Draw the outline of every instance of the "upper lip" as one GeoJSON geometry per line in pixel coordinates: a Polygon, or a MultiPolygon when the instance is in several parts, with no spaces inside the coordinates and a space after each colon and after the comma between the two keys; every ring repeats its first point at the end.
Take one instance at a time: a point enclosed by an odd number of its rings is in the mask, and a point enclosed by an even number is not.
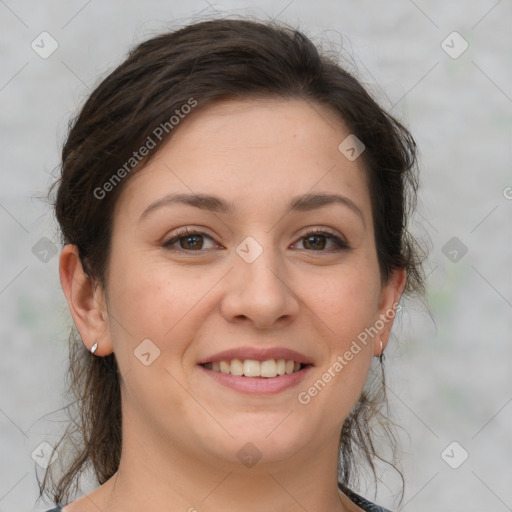
{"type": "Polygon", "coordinates": [[[312,364],[312,361],[306,356],[294,350],[280,347],[268,348],[265,349],[253,347],[240,347],[238,348],[226,350],[204,358],[197,362],[201,364],[212,362],[227,361],[235,359],[244,360],[248,359],[260,361],[263,361],[271,359],[279,359],[292,360],[299,363],[306,364],[312,364]]]}

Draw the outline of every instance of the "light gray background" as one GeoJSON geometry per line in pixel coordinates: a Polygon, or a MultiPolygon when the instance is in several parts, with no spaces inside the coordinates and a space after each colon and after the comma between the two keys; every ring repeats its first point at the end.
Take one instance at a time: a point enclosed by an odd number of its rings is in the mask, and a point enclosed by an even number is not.
{"type": "MultiPolygon", "coordinates": [[[[373,0],[308,2],[304,0],[248,1],[69,1],[39,2],[0,0],[0,49],[1,159],[0,218],[1,239],[0,296],[1,389],[0,406],[0,511],[19,512],[51,508],[37,501],[36,465],[30,454],[42,442],[54,443],[61,428],[63,397],[67,356],[67,334],[70,318],[58,278],[58,253],[43,263],[43,253],[32,248],[45,237],[57,244],[56,227],[48,205],[36,198],[45,194],[53,176],[69,118],[102,77],[123,59],[129,47],[154,34],[204,17],[249,14],[266,20],[273,16],[302,29],[318,41],[328,39],[333,50],[353,59],[359,77],[366,83],[377,99],[410,127],[420,147],[422,181],[421,202],[412,227],[419,236],[430,236],[432,248],[427,270],[430,303],[435,325],[420,305],[408,304],[395,340],[386,352],[392,415],[403,428],[401,457],[407,485],[402,511],[512,511],[512,382],[512,299],[510,218],[512,209],[512,5],[510,1],[373,0]],[[30,46],[43,30],[49,32],[60,46],[51,56],[43,60],[30,46]],[[455,30],[470,44],[464,53],[454,60],[441,48],[441,42],[455,30]],[[451,463],[457,462],[465,449],[470,456],[457,470],[449,466],[440,454],[454,440],[462,447],[447,451],[451,463]],[[457,263],[444,246],[454,236],[468,251],[457,263]]],[[[396,509],[391,490],[396,490],[397,476],[381,467],[383,483],[379,486],[377,502],[396,509]]],[[[372,487],[359,489],[373,499],[372,487]]]]}

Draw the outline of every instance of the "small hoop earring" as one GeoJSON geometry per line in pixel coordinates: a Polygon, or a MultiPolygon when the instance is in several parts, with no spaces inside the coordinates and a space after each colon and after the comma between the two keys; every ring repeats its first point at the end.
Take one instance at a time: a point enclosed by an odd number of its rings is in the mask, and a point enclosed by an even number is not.
{"type": "Polygon", "coordinates": [[[92,355],[93,354],[94,354],[98,346],[98,345],[97,341],[92,347],[90,351],[92,355]]]}

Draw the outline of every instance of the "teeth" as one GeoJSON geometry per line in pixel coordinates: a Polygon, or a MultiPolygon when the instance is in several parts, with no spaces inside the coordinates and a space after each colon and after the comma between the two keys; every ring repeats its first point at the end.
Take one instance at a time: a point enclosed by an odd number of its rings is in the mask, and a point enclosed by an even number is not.
{"type": "MultiPolygon", "coordinates": [[[[269,377],[267,378],[276,377],[277,375],[277,364],[275,360],[268,360],[260,363],[260,376],[263,377],[269,377]]],[[[243,374],[247,375],[245,372],[243,374]]]]}
{"type": "Polygon", "coordinates": [[[237,359],[235,359],[231,361],[230,369],[230,373],[233,375],[238,376],[242,376],[244,371],[244,366],[242,361],[237,359]]]}
{"type": "MultiPolygon", "coordinates": [[[[261,376],[261,364],[259,361],[251,360],[244,360],[242,365],[243,371],[243,375],[249,377],[256,377],[261,376]]],[[[231,361],[231,370],[233,375],[233,367],[236,360],[231,361]]],[[[238,374],[242,376],[242,373],[238,374]]]]}
{"type": "Polygon", "coordinates": [[[205,363],[205,367],[214,371],[238,376],[255,377],[263,377],[270,378],[286,374],[291,374],[300,370],[302,364],[292,360],[278,359],[272,359],[261,361],[247,359],[245,360],[236,359],[229,361],[223,361],[211,363],[205,363]]]}

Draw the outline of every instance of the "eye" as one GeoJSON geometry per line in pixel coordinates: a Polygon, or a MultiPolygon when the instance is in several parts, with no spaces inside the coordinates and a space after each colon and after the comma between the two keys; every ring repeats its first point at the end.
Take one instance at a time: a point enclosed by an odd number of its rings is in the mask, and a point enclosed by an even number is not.
{"type": "MultiPolygon", "coordinates": [[[[349,249],[348,244],[343,240],[337,236],[324,230],[318,229],[310,230],[303,235],[300,239],[303,243],[305,250],[313,249],[313,252],[329,252],[349,249]],[[324,250],[329,241],[334,244],[334,248],[330,251],[324,250]]],[[[205,238],[213,241],[213,238],[203,232],[191,230],[186,228],[161,245],[170,251],[202,252],[205,247],[203,240],[205,238]],[[180,247],[173,247],[178,243],[180,247]]]]}
{"type": "Polygon", "coordinates": [[[329,232],[319,229],[307,231],[300,239],[303,243],[306,249],[313,248],[313,252],[331,252],[324,250],[327,243],[325,240],[330,241],[335,245],[334,251],[339,250],[349,249],[348,244],[343,240],[337,236],[329,232]]]}
{"type": "Polygon", "coordinates": [[[178,233],[171,239],[163,243],[163,247],[170,250],[183,250],[187,251],[196,252],[204,247],[204,243],[200,240],[203,238],[207,238],[213,240],[212,238],[204,233],[197,231],[190,230],[187,228],[182,231],[178,233]],[[177,248],[173,247],[178,241],[180,246],[177,248]]]}

